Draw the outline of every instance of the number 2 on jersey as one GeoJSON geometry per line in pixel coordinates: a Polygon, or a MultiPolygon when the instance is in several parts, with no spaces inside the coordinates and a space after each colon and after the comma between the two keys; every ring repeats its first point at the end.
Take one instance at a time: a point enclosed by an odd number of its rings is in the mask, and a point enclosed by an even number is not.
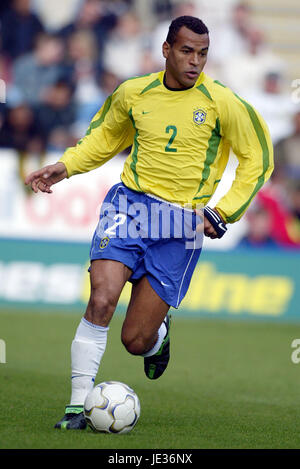
{"type": "Polygon", "coordinates": [[[177,134],[177,130],[176,126],[172,125],[168,125],[166,128],[166,133],[170,133],[171,130],[172,134],[165,148],[165,151],[168,152],[177,152],[177,148],[175,147],[171,147],[177,134]]]}

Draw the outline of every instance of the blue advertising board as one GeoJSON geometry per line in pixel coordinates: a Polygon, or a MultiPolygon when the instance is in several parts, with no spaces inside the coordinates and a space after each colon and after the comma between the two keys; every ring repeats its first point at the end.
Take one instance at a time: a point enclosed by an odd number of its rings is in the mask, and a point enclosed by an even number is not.
{"type": "MultiPolygon", "coordinates": [[[[231,250],[227,251],[215,251],[207,250],[202,253],[194,274],[189,291],[175,314],[193,317],[214,317],[248,318],[272,320],[300,321],[300,278],[299,271],[300,251],[231,250]]],[[[0,239],[0,311],[9,307],[21,310],[31,308],[38,310],[64,309],[72,311],[84,310],[89,296],[89,275],[87,270],[89,265],[89,244],[85,243],[35,241],[0,239]]],[[[124,312],[130,297],[131,286],[128,282],[123,290],[117,311],[124,312]]]]}

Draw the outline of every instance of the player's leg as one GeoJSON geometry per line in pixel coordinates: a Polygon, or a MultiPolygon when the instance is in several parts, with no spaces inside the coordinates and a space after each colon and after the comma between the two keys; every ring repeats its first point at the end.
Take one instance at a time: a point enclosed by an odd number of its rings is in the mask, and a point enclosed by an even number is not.
{"type": "Polygon", "coordinates": [[[82,405],[87,394],[93,385],[93,381],[96,375],[103,355],[106,347],[108,326],[114,312],[122,290],[126,282],[131,274],[131,270],[122,263],[111,260],[102,259],[104,260],[95,260],[91,262],[90,277],[91,291],[89,300],[85,314],[79,325],[74,339],[72,343],[71,354],[72,378],[72,386],[71,405],[82,405]]]}
{"type": "Polygon", "coordinates": [[[114,312],[123,288],[125,284],[131,276],[132,272],[127,266],[120,262],[108,259],[99,259],[91,262],[90,275],[91,292],[84,318],[88,321],[98,326],[107,327],[111,319],[114,312]]]}
{"type": "Polygon", "coordinates": [[[155,291],[150,284],[146,276],[144,276],[133,286],[131,298],[123,325],[121,338],[124,345],[131,354],[144,356],[144,366],[146,375],[151,379],[156,379],[163,373],[167,366],[169,359],[169,347],[170,343],[169,334],[170,319],[168,315],[169,306],[155,291]]]}
{"type": "MultiPolygon", "coordinates": [[[[130,353],[144,356],[144,369],[148,378],[155,379],[162,375],[168,364],[169,358],[170,339],[169,335],[170,319],[168,312],[170,306],[178,308],[187,291],[201,251],[201,245],[196,235],[195,228],[197,224],[197,214],[188,211],[188,217],[183,210],[175,208],[173,217],[169,217],[169,223],[172,218],[172,237],[157,239],[149,239],[146,250],[143,257],[143,261],[133,273],[130,281],[139,280],[132,289],[132,295],[122,330],[122,342],[130,353]],[[181,236],[175,236],[177,226],[181,227],[185,225],[181,236]]],[[[155,209],[165,213],[160,206],[155,209]]]]}
{"type": "Polygon", "coordinates": [[[91,289],[90,297],[86,311],[77,329],[71,348],[71,362],[72,374],[71,378],[72,390],[70,403],[66,408],[66,414],[62,420],[56,424],[55,428],[78,429],[82,429],[87,427],[82,413],[85,397],[92,388],[103,355],[105,351],[107,338],[108,326],[114,312],[122,290],[126,282],[132,273],[130,269],[123,264],[112,260],[104,260],[96,260],[91,263],[90,275],[91,289]]]}

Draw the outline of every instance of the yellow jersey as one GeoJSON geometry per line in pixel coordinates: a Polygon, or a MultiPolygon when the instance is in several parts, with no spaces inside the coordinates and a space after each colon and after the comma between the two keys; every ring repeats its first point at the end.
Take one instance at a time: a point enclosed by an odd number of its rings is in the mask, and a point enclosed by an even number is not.
{"type": "Polygon", "coordinates": [[[97,114],[93,118],[85,136],[73,147],[68,148],[60,160],[66,166],[68,177],[95,169],[132,144],[131,154],[126,158],[121,176],[121,180],[128,188],[153,195],[173,203],[196,206],[200,204],[207,205],[215,191],[227,164],[231,147],[238,160],[239,164],[236,171],[235,179],[229,191],[221,198],[216,207],[227,223],[232,223],[239,220],[258,191],[271,175],[273,168],[273,149],[267,125],[257,111],[247,102],[233,93],[230,89],[212,79],[202,72],[192,88],[180,90],[170,90],[164,84],[164,71],[126,80],[107,99],[97,114]]]}

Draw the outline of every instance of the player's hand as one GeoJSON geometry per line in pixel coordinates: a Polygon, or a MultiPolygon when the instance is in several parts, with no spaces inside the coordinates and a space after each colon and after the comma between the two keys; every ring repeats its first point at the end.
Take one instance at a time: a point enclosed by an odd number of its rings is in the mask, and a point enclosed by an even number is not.
{"type": "Polygon", "coordinates": [[[59,162],[54,164],[46,166],[39,170],[33,172],[26,177],[25,182],[26,185],[31,185],[32,190],[36,193],[39,191],[48,193],[52,193],[51,186],[68,177],[67,172],[65,165],[61,162],[59,162]]]}
{"type": "Polygon", "coordinates": [[[201,224],[196,227],[197,231],[203,230],[205,236],[209,237],[212,239],[221,238],[227,230],[225,222],[221,216],[216,209],[209,209],[209,212],[207,212],[207,207],[205,211],[194,210],[203,220],[201,224]],[[205,216],[206,213],[209,217],[205,216]],[[216,227],[218,227],[218,232],[216,228],[216,227]],[[213,216],[215,213],[216,217],[213,216]]]}
{"type": "Polygon", "coordinates": [[[216,239],[217,238],[217,234],[216,231],[213,226],[208,219],[204,216],[204,232],[205,236],[206,236],[212,239],[216,239]]]}
{"type": "Polygon", "coordinates": [[[220,239],[226,233],[227,229],[225,221],[216,209],[213,209],[207,206],[208,207],[204,207],[204,232],[206,236],[208,236],[213,239],[218,238],[220,239]],[[206,224],[206,229],[205,227],[206,224]]]}

